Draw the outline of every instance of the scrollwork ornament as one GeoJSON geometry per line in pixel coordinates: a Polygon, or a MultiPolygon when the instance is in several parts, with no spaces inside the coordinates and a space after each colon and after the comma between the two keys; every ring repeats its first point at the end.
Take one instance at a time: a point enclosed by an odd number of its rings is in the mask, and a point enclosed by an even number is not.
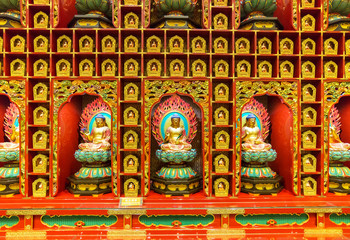
{"type": "MultiPolygon", "coordinates": [[[[293,188],[294,194],[298,194],[298,150],[298,89],[298,82],[279,82],[275,81],[271,82],[264,82],[236,81],[236,122],[238,122],[244,105],[255,95],[262,95],[267,94],[272,95],[276,95],[280,96],[289,107],[292,111],[293,119],[293,188]]],[[[239,192],[241,154],[238,150],[236,153],[235,174],[235,182],[236,180],[235,192],[236,196],[239,192]]],[[[240,124],[237,124],[236,129],[236,139],[240,138],[241,129],[240,124]]]]}
{"type": "Polygon", "coordinates": [[[145,131],[144,138],[146,143],[144,147],[145,153],[145,183],[144,190],[147,194],[150,185],[150,181],[148,177],[149,173],[150,151],[150,119],[146,116],[150,116],[150,112],[154,104],[159,101],[161,97],[165,94],[177,93],[191,95],[196,103],[197,103],[202,107],[203,111],[203,120],[204,128],[203,136],[204,140],[203,145],[204,153],[203,157],[204,173],[204,179],[203,186],[205,194],[209,195],[209,133],[209,83],[206,81],[176,81],[172,80],[160,81],[152,81],[146,80],[144,86],[145,104],[144,113],[145,131]]]}
{"type": "MultiPolygon", "coordinates": [[[[84,93],[98,95],[107,103],[112,111],[113,124],[113,129],[117,129],[117,113],[118,103],[117,88],[118,84],[117,81],[94,81],[96,80],[86,81],[78,80],[72,81],[64,80],[66,81],[55,80],[54,83],[54,100],[53,123],[53,190],[53,195],[57,194],[57,184],[58,180],[57,167],[57,161],[58,121],[58,113],[60,108],[68,99],[72,94],[78,94],[84,93]]],[[[117,165],[115,154],[112,160],[113,182],[113,191],[117,196],[117,179],[116,181],[117,165]]],[[[116,153],[117,131],[114,130],[113,133],[113,152],[116,153]]]]}

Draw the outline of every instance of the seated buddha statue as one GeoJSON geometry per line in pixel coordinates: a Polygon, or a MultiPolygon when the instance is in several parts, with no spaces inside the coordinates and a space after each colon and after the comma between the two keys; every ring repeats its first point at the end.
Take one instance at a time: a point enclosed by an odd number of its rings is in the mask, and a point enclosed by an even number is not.
{"type": "Polygon", "coordinates": [[[83,143],[79,144],[79,149],[83,151],[105,151],[110,150],[110,141],[111,133],[110,129],[107,124],[105,118],[102,114],[98,114],[95,118],[96,127],[94,127],[90,133],[85,132],[83,133],[88,141],[90,142],[87,143],[83,143]]]}
{"type": "Polygon", "coordinates": [[[350,145],[349,143],[345,143],[341,141],[337,133],[336,129],[334,125],[331,125],[330,127],[329,142],[329,146],[330,150],[337,151],[347,151],[350,149],[350,145]]]}
{"type": "Polygon", "coordinates": [[[14,151],[19,150],[19,125],[17,128],[14,124],[12,127],[14,129],[10,137],[10,142],[1,142],[0,145],[0,151],[14,151]]]}
{"type": "Polygon", "coordinates": [[[246,122],[242,129],[242,136],[243,134],[242,141],[242,147],[243,151],[268,151],[271,149],[271,145],[267,143],[264,142],[263,139],[260,129],[256,124],[256,118],[254,115],[250,114],[246,117],[246,122]]]}
{"type": "Polygon", "coordinates": [[[184,127],[180,124],[181,122],[180,116],[178,114],[174,114],[171,118],[171,125],[167,128],[165,137],[164,142],[165,143],[161,144],[161,148],[163,151],[172,152],[188,151],[192,149],[192,148],[191,144],[187,143],[186,140],[187,140],[186,133],[184,127]]]}

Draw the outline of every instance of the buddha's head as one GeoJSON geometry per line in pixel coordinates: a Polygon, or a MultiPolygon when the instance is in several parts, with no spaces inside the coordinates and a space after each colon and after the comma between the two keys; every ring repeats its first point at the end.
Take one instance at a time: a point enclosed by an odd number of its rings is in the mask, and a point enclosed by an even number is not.
{"type": "Polygon", "coordinates": [[[245,126],[251,127],[255,127],[256,123],[256,118],[253,114],[249,114],[246,118],[246,122],[245,126]]]}
{"type": "Polygon", "coordinates": [[[96,125],[98,127],[102,127],[107,126],[106,121],[104,120],[106,120],[104,116],[102,114],[98,114],[95,119],[96,125]]]}
{"type": "Polygon", "coordinates": [[[172,127],[179,127],[180,125],[180,116],[176,113],[172,115],[171,119],[172,127]]]}

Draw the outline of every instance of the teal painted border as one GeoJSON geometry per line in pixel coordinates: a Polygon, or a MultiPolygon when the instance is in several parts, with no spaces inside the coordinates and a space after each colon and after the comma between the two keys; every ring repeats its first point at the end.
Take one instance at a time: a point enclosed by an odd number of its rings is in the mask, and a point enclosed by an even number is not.
{"type": "Polygon", "coordinates": [[[244,226],[251,225],[255,225],[268,226],[272,225],[276,226],[283,225],[295,225],[293,224],[301,225],[305,223],[309,220],[309,218],[308,214],[304,213],[300,214],[254,214],[242,215],[240,214],[235,217],[236,222],[244,226]]]}
{"type": "Polygon", "coordinates": [[[0,227],[3,227],[10,228],[18,224],[19,222],[19,217],[17,216],[1,216],[0,219],[0,227]]]}
{"type": "Polygon", "coordinates": [[[90,227],[97,226],[95,227],[106,226],[110,226],[114,224],[118,221],[117,217],[113,215],[109,216],[99,215],[70,215],[58,216],[54,215],[54,216],[45,215],[41,217],[41,222],[45,225],[49,227],[55,227],[53,226],[63,227],[61,226],[70,227],[76,227],[76,222],[85,223],[81,226],[83,227],[90,227]]]}

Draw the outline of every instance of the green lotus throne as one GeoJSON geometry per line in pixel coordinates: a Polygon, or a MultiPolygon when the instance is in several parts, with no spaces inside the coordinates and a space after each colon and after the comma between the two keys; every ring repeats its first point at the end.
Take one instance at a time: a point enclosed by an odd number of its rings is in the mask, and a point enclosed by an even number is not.
{"type": "Polygon", "coordinates": [[[277,154],[275,150],[273,150],[271,144],[265,142],[269,132],[269,116],[264,106],[253,98],[244,108],[242,112],[242,143],[241,147],[242,149],[241,186],[241,191],[244,192],[254,194],[276,194],[282,189],[281,180],[282,182],[282,177],[272,170],[267,164],[269,162],[275,161],[277,154]]]}
{"type": "Polygon", "coordinates": [[[201,178],[198,173],[186,164],[195,160],[197,156],[197,151],[192,148],[191,142],[195,138],[197,131],[197,122],[196,115],[192,107],[177,95],[173,95],[158,106],[153,114],[152,123],[152,131],[153,135],[160,147],[155,154],[158,160],[165,164],[163,167],[152,176],[152,189],[156,192],[168,195],[187,195],[199,191],[201,188],[200,180],[201,178]]]}
{"type": "Polygon", "coordinates": [[[111,167],[110,163],[111,157],[111,146],[110,142],[111,134],[111,114],[107,104],[104,102],[99,98],[86,106],[81,117],[80,127],[81,131],[81,136],[86,143],[79,143],[79,148],[74,155],[77,161],[83,164],[82,165],[78,172],[68,178],[70,184],[67,190],[76,195],[97,195],[111,192],[111,167]]]}
{"type": "Polygon", "coordinates": [[[6,1],[0,1],[0,28],[22,28],[21,22],[20,5],[20,0],[8,0],[6,1]]]}
{"type": "Polygon", "coordinates": [[[328,19],[328,26],[327,30],[330,31],[349,31],[350,29],[350,19],[348,16],[350,13],[350,1],[348,0],[329,0],[328,19]]]}

